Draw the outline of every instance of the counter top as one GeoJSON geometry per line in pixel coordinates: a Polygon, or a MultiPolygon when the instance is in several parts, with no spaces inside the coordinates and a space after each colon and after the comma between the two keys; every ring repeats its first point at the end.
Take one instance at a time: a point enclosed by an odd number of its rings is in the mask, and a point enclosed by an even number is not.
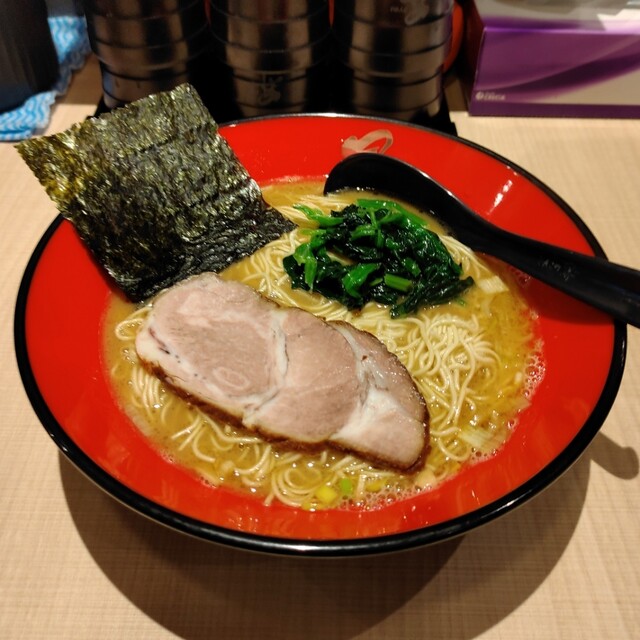
{"type": "MultiPolygon", "coordinates": [[[[55,208],[10,143],[0,144],[1,295],[0,386],[4,394],[0,456],[0,638],[22,639],[223,638],[370,640],[411,639],[626,639],[637,638],[640,627],[640,476],[640,331],[629,327],[627,364],[618,397],[600,432],[578,462],[545,492],[512,513],[458,539],[430,547],[387,556],[334,560],[316,560],[261,556],[188,538],[131,512],[98,489],[59,453],[36,417],[21,384],[14,353],[12,326],[16,294],[26,263],[40,237],[56,215],[55,208]]],[[[460,136],[506,157],[547,184],[577,212],[599,240],[611,260],[640,269],[640,120],[471,118],[457,102],[454,87],[449,87],[452,119],[460,136]]],[[[100,96],[99,68],[93,59],[75,77],[67,96],[55,105],[48,133],[62,130],[92,113],[100,96]]]]}

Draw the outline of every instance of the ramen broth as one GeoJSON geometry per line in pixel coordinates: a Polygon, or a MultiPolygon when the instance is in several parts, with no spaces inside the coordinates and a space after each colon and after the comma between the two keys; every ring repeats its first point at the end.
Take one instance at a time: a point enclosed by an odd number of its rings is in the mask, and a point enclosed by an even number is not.
{"type": "MultiPolygon", "coordinates": [[[[251,432],[213,419],[177,396],[138,362],[134,345],[135,335],[149,307],[139,308],[114,295],[105,322],[105,352],[118,402],[141,430],[171,459],[196,470],[206,482],[252,492],[268,503],[274,500],[309,509],[355,505],[368,509],[437,485],[465,465],[493,454],[508,438],[522,409],[526,407],[543,372],[540,344],[536,341],[535,316],[523,299],[512,272],[503,265],[482,260],[447,234],[441,237],[465,275],[472,275],[476,284],[463,294],[462,300],[420,310],[417,314],[392,320],[386,306],[370,302],[361,310],[352,311],[317,294],[291,289],[281,260],[305,240],[304,229],[312,225],[293,205],[301,202],[326,211],[342,208],[363,194],[351,192],[322,197],[322,182],[284,181],[263,188],[265,199],[300,227],[225,270],[221,277],[242,281],[283,306],[297,306],[328,320],[344,320],[377,336],[408,369],[427,403],[430,415],[430,450],[423,468],[410,475],[375,467],[355,456],[329,449],[313,453],[286,450],[259,438],[251,432]]],[[[444,231],[430,218],[429,228],[442,235],[444,231]]]]}

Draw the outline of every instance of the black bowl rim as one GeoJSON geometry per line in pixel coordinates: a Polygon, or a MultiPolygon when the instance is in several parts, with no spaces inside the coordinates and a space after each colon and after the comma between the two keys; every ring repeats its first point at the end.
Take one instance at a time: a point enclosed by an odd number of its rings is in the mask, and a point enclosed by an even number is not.
{"type": "Polygon", "coordinates": [[[202,41],[208,46],[210,43],[210,29],[207,24],[203,24],[197,30],[183,38],[172,41],[167,41],[149,45],[142,44],[132,45],[125,45],[109,42],[96,37],[90,42],[96,56],[99,57],[100,53],[97,49],[108,50],[113,50],[123,55],[136,52],[145,53],[161,51],[164,49],[169,50],[186,47],[190,48],[195,41],[200,48],[200,41],[202,41]]]}
{"type": "MultiPolygon", "coordinates": [[[[339,2],[335,6],[334,21],[335,15],[340,14],[342,20],[342,18],[367,28],[375,29],[380,28],[386,31],[401,30],[418,31],[418,30],[431,27],[432,23],[452,18],[452,11],[450,10],[440,13],[430,13],[422,20],[412,24],[381,22],[380,23],[358,17],[347,12],[339,2]]],[[[452,2],[451,8],[454,6],[452,2]]]]}
{"type": "Polygon", "coordinates": [[[267,49],[252,47],[237,43],[224,40],[212,32],[212,37],[215,47],[220,47],[219,51],[223,51],[226,47],[239,52],[244,55],[290,55],[300,52],[307,49],[314,51],[318,50],[323,51],[332,41],[332,34],[329,29],[322,37],[299,46],[293,48],[267,49]]]}
{"type": "Polygon", "coordinates": [[[434,45],[410,52],[383,52],[365,49],[353,45],[335,37],[335,41],[339,48],[342,48],[347,54],[351,51],[363,57],[370,57],[375,60],[402,61],[415,61],[442,55],[446,56],[446,51],[449,45],[449,39],[434,45]]]}
{"type": "Polygon", "coordinates": [[[211,13],[210,30],[214,37],[227,45],[238,46],[249,50],[270,51],[279,51],[295,49],[312,45],[329,37],[331,30],[328,11],[321,11],[306,17],[287,20],[271,21],[250,20],[221,12],[217,12],[221,18],[211,13]]]}
{"type": "Polygon", "coordinates": [[[212,3],[209,4],[210,16],[219,15],[228,20],[251,23],[255,23],[256,26],[262,25],[267,27],[272,26],[280,26],[289,25],[294,28],[304,22],[311,20],[321,19],[328,15],[329,9],[327,2],[312,11],[311,12],[287,17],[266,18],[258,17],[251,17],[246,15],[235,13],[230,13],[218,7],[212,3]]]}
{"type": "Polygon", "coordinates": [[[176,64],[170,65],[163,65],[153,68],[145,75],[133,76],[113,68],[106,63],[99,61],[99,65],[104,86],[105,76],[122,79],[126,81],[153,82],[155,80],[195,73],[200,67],[202,54],[196,54],[196,55],[176,64]]]}
{"type": "MultiPolygon", "coordinates": [[[[255,3],[248,3],[248,6],[257,6],[259,3],[263,19],[272,19],[276,20],[300,17],[304,17],[316,11],[324,10],[328,9],[328,0],[319,0],[318,8],[313,11],[309,12],[305,10],[301,13],[296,13],[292,15],[288,15],[288,18],[283,18],[277,17],[277,14],[281,14],[280,2],[272,2],[270,7],[265,0],[260,0],[255,3]],[[271,15],[264,15],[268,9],[271,9],[271,15]]],[[[238,12],[236,13],[231,13],[213,5],[213,0],[205,0],[211,9],[215,9],[227,14],[239,17],[251,19],[260,19],[258,18],[253,18],[250,14],[238,12]]],[[[304,0],[300,4],[308,3],[309,4],[308,0],[304,0]]]]}
{"type": "MultiPolygon", "coordinates": [[[[166,2],[165,1],[151,0],[146,3],[132,3],[127,0],[129,8],[134,7],[152,7],[151,13],[139,12],[132,11],[131,13],[123,14],[117,12],[113,13],[113,8],[111,13],[102,13],[99,7],[100,2],[95,3],[94,0],[84,0],[84,6],[85,14],[91,14],[98,15],[102,17],[121,19],[132,19],[134,20],[157,17],[164,17],[174,13],[178,13],[197,4],[201,4],[202,0],[192,0],[184,5],[178,0],[166,2]],[[167,11],[163,10],[163,4],[170,4],[174,7],[167,11]],[[161,12],[154,13],[159,10],[161,12]]],[[[119,6],[123,6],[121,2],[119,6]]]]}
{"type": "Polygon", "coordinates": [[[197,35],[203,30],[208,30],[209,26],[204,9],[200,3],[196,3],[183,10],[171,14],[172,18],[164,16],[155,16],[139,18],[121,18],[87,14],[87,26],[90,43],[97,42],[108,46],[123,48],[147,48],[151,42],[151,46],[159,46],[169,43],[187,40],[197,35]]]}
{"type": "Polygon", "coordinates": [[[188,82],[192,79],[190,74],[187,72],[181,74],[157,76],[156,78],[150,79],[130,78],[122,76],[112,75],[113,82],[109,82],[107,75],[103,75],[102,90],[103,88],[103,96],[110,102],[116,102],[120,104],[126,104],[142,98],[154,93],[171,90],[181,84],[188,82]],[[116,78],[122,81],[123,86],[117,87],[115,85],[116,78]]]}
{"type": "Polygon", "coordinates": [[[209,31],[207,26],[189,39],[178,40],[147,48],[113,45],[96,40],[91,45],[95,55],[99,62],[116,74],[123,75],[131,74],[133,68],[138,74],[145,73],[144,77],[152,76],[159,72],[166,72],[174,67],[194,62],[198,58],[212,51],[212,44],[209,31]]]}
{"type": "Polygon", "coordinates": [[[396,55],[407,55],[439,46],[447,42],[451,38],[452,22],[452,13],[444,14],[431,18],[427,21],[405,27],[381,26],[371,22],[361,21],[354,19],[348,21],[342,18],[342,12],[336,11],[332,27],[335,39],[344,45],[372,53],[384,53],[396,55]]]}
{"type": "MultiPolygon", "coordinates": [[[[614,320],[614,342],[611,364],[602,392],[592,412],[574,438],[562,452],[532,478],[502,497],[476,510],[445,522],[410,531],[376,537],[339,540],[284,539],[231,530],[197,520],[161,506],[133,491],[104,471],[76,445],[52,414],[38,388],[28,356],[25,327],[26,311],[30,287],[39,261],[50,239],[64,220],[59,214],[41,237],[26,266],[18,291],[14,316],[14,341],[17,363],[23,384],[34,411],[45,429],[63,454],[94,483],[121,503],[163,525],[197,538],[245,550],[276,555],[304,557],[341,557],[375,555],[400,551],[436,543],[462,535],[490,522],[524,504],[558,479],[582,454],[600,429],[613,404],[621,382],[625,364],[627,345],[627,326],[622,321],[614,320]]],[[[574,210],[558,195],[532,174],[500,155],[480,145],[450,134],[429,130],[432,134],[446,138],[484,153],[525,177],[558,205],[576,226],[597,256],[606,258],[604,251],[592,232],[574,210]]],[[[338,117],[399,124],[392,119],[344,114],[308,113],[263,116],[225,123],[230,126],[246,122],[290,118],[338,117]]],[[[424,127],[408,123],[401,124],[424,132],[424,127]]]]}
{"type": "Polygon", "coordinates": [[[365,83],[383,89],[387,89],[391,90],[416,85],[435,80],[437,78],[442,79],[443,74],[438,66],[430,75],[423,76],[414,73],[408,76],[403,74],[393,75],[377,75],[366,70],[355,68],[345,64],[341,64],[336,69],[336,78],[342,78],[346,81],[351,82],[365,83]]]}
{"type": "Polygon", "coordinates": [[[309,68],[328,60],[330,46],[332,41],[330,31],[322,38],[301,46],[288,49],[253,49],[240,44],[225,42],[212,32],[212,50],[218,61],[235,69],[251,72],[268,72],[297,71],[309,68]]]}
{"type": "Polygon", "coordinates": [[[285,77],[286,81],[293,81],[314,78],[318,75],[326,74],[330,74],[330,68],[328,64],[328,60],[326,57],[307,67],[279,70],[271,69],[267,70],[261,69],[244,69],[234,67],[223,61],[219,61],[219,67],[222,79],[240,80],[244,82],[260,83],[266,79],[273,77],[285,77]],[[252,74],[251,78],[244,74],[252,74]]]}
{"type": "MultiPolygon", "coordinates": [[[[382,26],[411,26],[414,24],[419,24],[424,21],[428,21],[430,17],[444,15],[453,10],[454,0],[440,0],[439,5],[447,6],[447,10],[440,12],[431,12],[431,6],[429,9],[429,13],[422,19],[415,23],[408,25],[402,20],[398,18],[403,15],[402,12],[393,13],[390,11],[386,11],[386,17],[384,11],[371,10],[371,3],[363,3],[357,7],[354,0],[338,0],[335,4],[335,10],[345,14],[346,16],[362,22],[374,22],[382,26]],[[369,7],[369,17],[364,17],[363,13],[357,10],[363,7],[369,7]],[[353,10],[344,8],[348,1],[350,1],[353,10]]],[[[391,0],[388,4],[398,6],[397,0],[391,0]]]]}
{"type": "Polygon", "coordinates": [[[205,11],[200,0],[193,0],[191,4],[183,6],[167,12],[148,15],[128,15],[112,14],[108,15],[97,12],[86,11],[86,20],[89,25],[93,23],[97,20],[100,23],[122,23],[120,27],[129,26],[133,23],[142,24],[149,22],[154,22],[166,23],[167,21],[176,20],[181,24],[184,20],[184,14],[193,12],[197,14],[201,13],[205,16],[205,11]]]}
{"type": "Polygon", "coordinates": [[[421,50],[404,53],[382,53],[363,49],[349,45],[336,38],[334,40],[337,46],[336,56],[339,63],[347,67],[383,77],[397,77],[401,75],[413,77],[423,72],[427,77],[431,75],[430,71],[441,67],[448,53],[449,39],[438,45],[421,50]]]}

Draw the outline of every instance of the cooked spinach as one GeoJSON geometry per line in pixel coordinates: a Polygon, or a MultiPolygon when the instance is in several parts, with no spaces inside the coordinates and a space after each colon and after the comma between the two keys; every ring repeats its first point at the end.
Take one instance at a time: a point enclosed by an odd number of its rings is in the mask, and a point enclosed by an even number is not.
{"type": "Polygon", "coordinates": [[[311,231],[309,241],[298,246],[293,254],[285,257],[283,263],[293,287],[317,292],[352,309],[360,308],[370,300],[389,305],[391,317],[399,317],[416,312],[420,307],[443,303],[457,298],[474,283],[472,277],[462,277],[462,267],[455,262],[437,234],[427,228],[425,221],[396,202],[378,199],[358,199],[355,203],[327,216],[321,211],[302,205],[296,207],[319,226],[311,231]]]}

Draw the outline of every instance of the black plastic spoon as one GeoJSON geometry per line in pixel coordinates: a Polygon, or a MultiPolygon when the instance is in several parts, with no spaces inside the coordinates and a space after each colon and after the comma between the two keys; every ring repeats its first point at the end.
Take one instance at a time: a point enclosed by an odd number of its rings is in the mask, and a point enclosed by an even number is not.
{"type": "Polygon", "coordinates": [[[325,194],[346,189],[368,189],[399,198],[435,216],[457,239],[471,248],[496,257],[558,289],[633,326],[640,327],[640,271],[612,263],[603,258],[590,256],[534,240],[503,230],[482,218],[431,177],[415,167],[392,157],[373,153],[359,153],[348,157],[337,164],[328,175],[324,189],[325,194]]]}

